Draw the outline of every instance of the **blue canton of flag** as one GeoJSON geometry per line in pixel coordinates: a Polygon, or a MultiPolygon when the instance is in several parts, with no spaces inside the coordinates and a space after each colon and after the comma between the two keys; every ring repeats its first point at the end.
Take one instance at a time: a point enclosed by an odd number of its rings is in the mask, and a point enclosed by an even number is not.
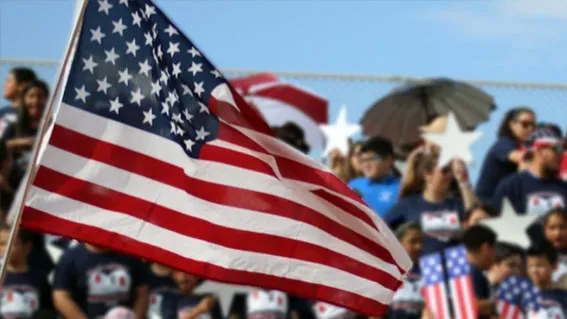
{"type": "Polygon", "coordinates": [[[510,276],[503,281],[500,285],[496,296],[498,313],[504,318],[525,318],[525,315],[533,315],[540,309],[541,297],[538,289],[526,278],[518,276],[510,276]]]}
{"type": "Polygon", "coordinates": [[[446,249],[445,252],[448,277],[448,281],[459,277],[468,275],[470,271],[470,267],[467,261],[466,256],[465,250],[463,246],[459,246],[446,249]]]}
{"type": "Polygon", "coordinates": [[[420,261],[420,268],[422,269],[424,284],[426,286],[431,286],[443,283],[445,282],[441,258],[441,254],[432,254],[423,257],[420,261]]]}
{"type": "Polygon", "coordinates": [[[178,142],[190,157],[198,157],[198,152],[203,144],[216,138],[219,121],[208,109],[207,104],[213,90],[226,82],[219,72],[205,59],[197,48],[173,26],[171,22],[148,0],[123,0],[117,1],[100,0],[87,2],[83,25],[68,80],[74,86],[67,86],[63,96],[63,102],[100,116],[148,131],[178,142]]]}

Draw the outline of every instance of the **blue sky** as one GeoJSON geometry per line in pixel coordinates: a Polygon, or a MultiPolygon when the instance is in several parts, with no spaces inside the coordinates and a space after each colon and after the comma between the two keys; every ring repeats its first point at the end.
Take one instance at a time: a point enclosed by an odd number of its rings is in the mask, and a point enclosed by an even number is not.
{"type": "MultiPolygon", "coordinates": [[[[567,2],[539,0],[447,1],[438,0],[402,1],[222,1],[157,0],[158,4],[219,68],[369,74],[415,76],[445,76],[457,78],[541,82],[565,82],[567,39],[564,35],[567,28],[567,2]]],[[[0,0],[0,57],[61,59],[67,43],[75,8],[75,0],[0,0]]],[[[492,141],[495,126],[504,109],[513,105],[527,104],[535,108],[543,120],[552,120],[565,103],[566,93],[517,91],[495,89],[490,91],[496,98],[500,108],[489,123],[481,128],[487,136],[474,149],[478,160],[492,141]]],[[[303,83],[331,100],[332,119],[341,104],[349,104],[349,120],[357,120],[370,103],[384,93],[385,89],[373,91],[371,86],[361,85],[355,88],[346,84],[311,81],[303,83]]],[[[40,75],[52,82],[56,71],[41,67],[40,75]]],[[[7,68],[0,66],[0,77],[4,78],[7,68]]]]}

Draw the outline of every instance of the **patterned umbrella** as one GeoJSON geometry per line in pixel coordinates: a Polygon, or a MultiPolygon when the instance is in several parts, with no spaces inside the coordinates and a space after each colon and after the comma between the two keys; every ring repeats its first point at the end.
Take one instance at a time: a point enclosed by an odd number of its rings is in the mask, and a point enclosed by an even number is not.
{"type": "Polygon", "coordinates": [[[434,79],[403,86],[373,104],[362,117],[361,124],[363,128],[363,133],[367,136],[381,136],[391,139],[396,147],[401,148],[418,142],[421,138],[419,128],[426,124],[439,115],[447,115],[450,111],[454,113],[461,127],[468,130],[473,129],[480,123],[488,120],[489,115],[495,108],[493,97],[481,90],[466,83],[445,79],[434,79]]]}

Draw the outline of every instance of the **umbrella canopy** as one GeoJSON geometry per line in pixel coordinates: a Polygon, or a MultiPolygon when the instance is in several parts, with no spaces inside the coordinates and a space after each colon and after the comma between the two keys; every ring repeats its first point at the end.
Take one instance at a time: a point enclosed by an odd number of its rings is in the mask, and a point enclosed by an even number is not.
{"type": "Polygon", "coordinates": [[[320,96],[315,93],[294,84],[279,81],[277,77],[268,73],[262,73],[243,78],[234,79],[230,82],[235,88],[245,99],[250,104],[258,109],[261,113],[266,121],[272,126],[280,126],[288,122],[293,122],[303,129],[305,134],[305,138],[311,149],[323,148],[325,141],[325,137],[319,125],[328,123],[328,100],[320,96]]]}
{"type": "Polygon", "coordinates": [[[445,79],[434,79],[408,85],[396,90],[375,103],[363,116],[361,122],[364,134],[368,136],[382,136],[390,139],[397,148],[403,148],[416,143],[421,140],[421,133],[419,128],[440,115],[445,115],[450,112],[454,113],[461,127],[467,130],[473,129],[480,123],[488,120],[489,115],[495,108],[494,100],[492,96],[477,88],[466,83],[445,79]]]}

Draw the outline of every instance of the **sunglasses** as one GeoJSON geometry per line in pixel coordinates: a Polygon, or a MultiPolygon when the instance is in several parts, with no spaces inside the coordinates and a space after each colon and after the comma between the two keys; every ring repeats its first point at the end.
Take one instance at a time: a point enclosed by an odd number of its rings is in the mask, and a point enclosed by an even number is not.
{"type": "Polygon", "coordinates": [[[516,122],[520,124],[523,128],[535,128],[536,124],[535,122],[531,121],[523,121],[517,120],[516,122]]]}

